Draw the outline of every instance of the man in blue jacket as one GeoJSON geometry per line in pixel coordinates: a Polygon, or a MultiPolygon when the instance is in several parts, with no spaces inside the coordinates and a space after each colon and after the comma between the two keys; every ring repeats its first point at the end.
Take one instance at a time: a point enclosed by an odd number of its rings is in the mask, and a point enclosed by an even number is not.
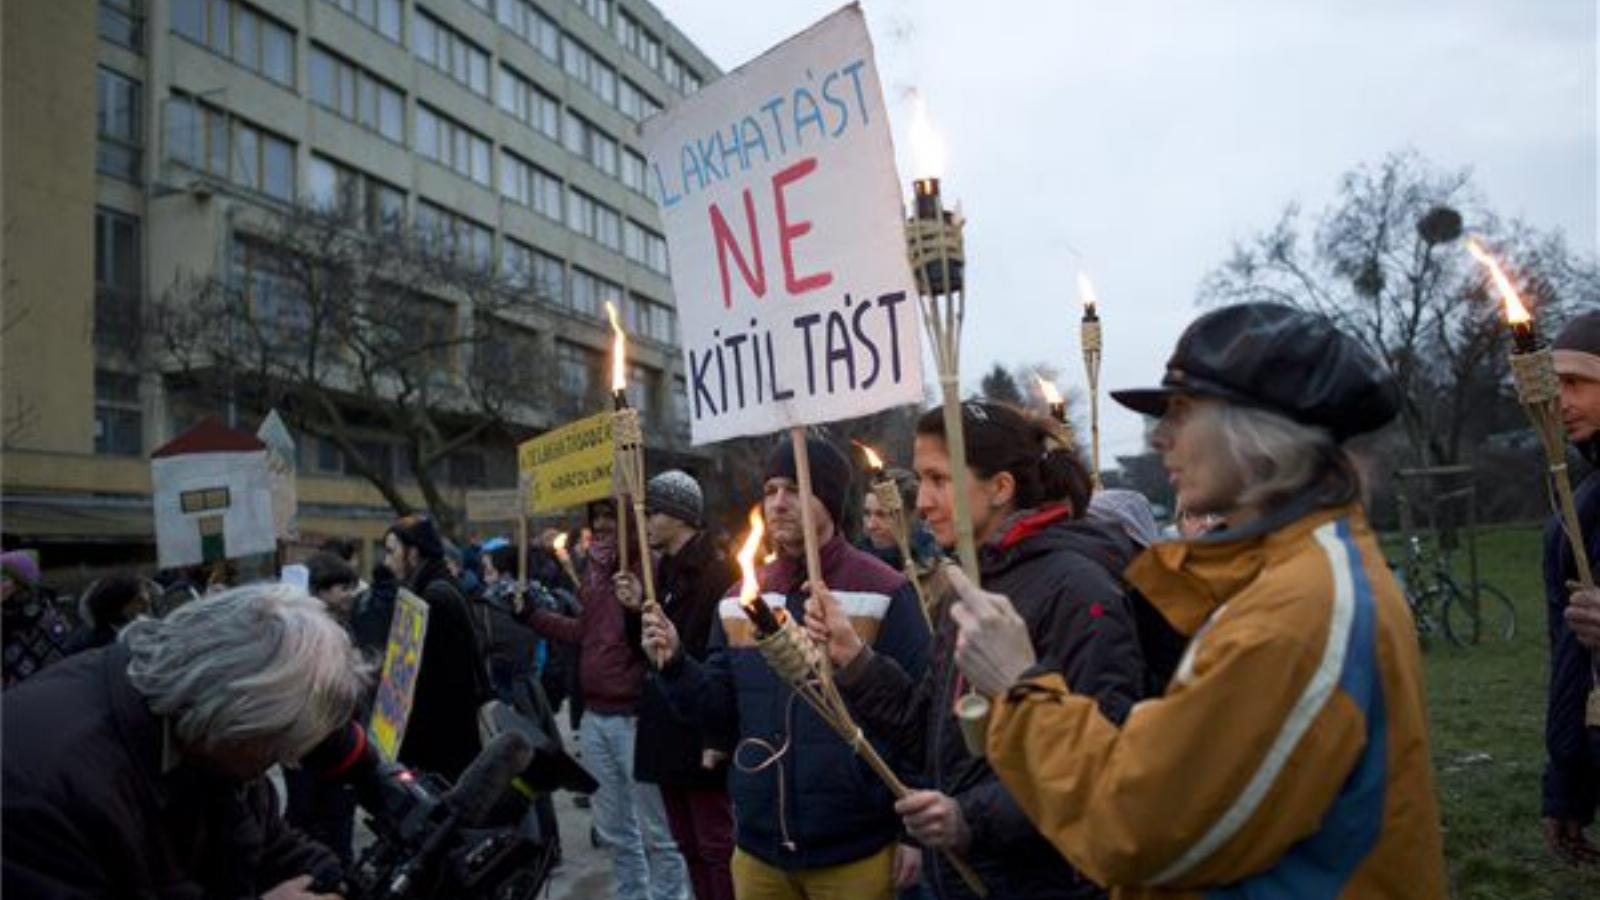
{"type": "MultiPolygon", "coordinates": [[[[894,894],[898,823],[890,793],[828,725],[770,670],[754,645],[753,628],[737,602],[738,585],[720,605],[704,663],[685,655],[669,618],[656,612],[645,614],[642,640],[653,658],[666,658],[660,680],[679,715],[703,727],[724,729],[739,735],[729,777],[737,830],[732,876],[739,900],[809,900],[828,896],[889,900],[894,894]]],[[[876,653],[891,657],[917,680],[928,661],[930,636],[913,589],[900,573],[852,546],[838,530],[853,471],[849,462],[833,445],[814,437],[808,441],[814,494],[812,501],[824,581],[876,653]]],[[[768,458],[762,509],[778,557],[759,574],[764,601],[802,622],[805,599],[804,533],[792,445],[786,441],[768,458]]]]}
{"type": "MultiPolygon", "coordinates": [[[[1600,727],[1586,721],[1586,708],[1597,685],[1595,673],[1600,657],[1600,590],[1574,588],[1577,570],[1572,548],[1557,519],[1546,528],[1544,540],[1544,577],[1549,619],[1551,662],[1546,728],[1547,761],[1543,781],[1542,824],[1547,843],[1559,857],[1576,864],[1600,864],[1600,850],[1583,834],[1600,804],[1600,727]]],[[[1600,310],[1577,316],[1561,333],[1552,347],[1560,383],[1561,414],[1569,438],[1593,467],[1600,464],[1600,310]]],[[[1576,490],[1577,513],[1591,570],[1600,570],[1600,473],[1591,472],[1576,490]]]]}

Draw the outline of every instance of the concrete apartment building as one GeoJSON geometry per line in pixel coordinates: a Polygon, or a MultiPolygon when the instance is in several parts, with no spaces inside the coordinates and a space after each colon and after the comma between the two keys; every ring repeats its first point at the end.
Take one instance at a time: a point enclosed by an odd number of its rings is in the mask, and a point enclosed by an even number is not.
{"type": "MultiPolygon", "coordinates": [[[[250,282],[252,228],[290,204],[355,199],[373,222],[440,233],[474,258],[541,287],[513,317],[547,368],[548,392],[531,400],[519,427],[537,431],[601,407],[608,335],[602,301],[623,300],[634,341],[631,376],[652,449],[679,450],[688,431],[673,300],[659,218],[634,134],[634,124],[720,72],[646,0],[10,0],[4,4],[0,203],[3,208],[3,456],[0,467],[6,545],[39,546],[49,567],[154,559],[148,453],[206,414],[233,415],[237,426],[254,431],[262,411],[209,408],[172,388],[171,374],[128,362],[141,310],[185,274],[217,273],[250,282]]],[[[332,443],[300,435],[300,527],[305,534],[378,537],[391,512],[375,489],[350,474],[332,443]]],[[[468,451],[449,460],[449,490],[511,484],[516,461],[498,448],[468,451]]]]}

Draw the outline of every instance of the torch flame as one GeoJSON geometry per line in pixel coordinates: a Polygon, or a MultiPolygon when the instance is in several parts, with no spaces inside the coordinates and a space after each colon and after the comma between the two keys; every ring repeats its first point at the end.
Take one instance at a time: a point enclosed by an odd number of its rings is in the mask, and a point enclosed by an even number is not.
{"type": "Polygon", "coordinates": [[[753,507],[749,515],[750,531],[736,556],[742,575],[742,585],[740,595],[741,603],[747,603],[757,598],[760,592],[755,557],[761,545],[765,530],[764,523],[759,507],[753,507]]]}
{"type": "Polygon", "coordinates": [[[1039,375],[1035,375],[1042,395],[1048,404],[1053,406],[1063,402],[1062,397],[1054,383],[1046,379],[1039,375]]]}
{"type": "Polygon", "coordinates": [[[559,556],[565,554],[568,541],[568,536],[564,531],[555,536],[552,543],[555,553],[559,556]]]}
{"type": "Polygon", "coordinates": [[[859,441],[852,441],[856,446],[861,449],[866,458],[871,469],[878,472],[884,468],[884,463],[881,457],[869,446],[859,441]]]}
{"type": "Polygon", "coordinates": [[[612,352],[612,372],[611,387],[614,392],[624,391],[626,387],[625,361],[626,351],[626,340],[625,333],[619,321],[618,314],[614,304],[608,300],[605,304],[607,313],[614,336],[612,352]]]}
{"type": "Polygon", "coordinates": [[[1093,312],[1097,306],[1098,302],[1094,287],[1088,277],[1080,271],[1077,276],[1080,298],[1086,311],[1093,312]]]}
{"type": "Polygon", "coordinates": [[[912,119],[909,131],[913,163],[913,178],[938,178],[943,175],[946,163],[946,152],[943,140],[931,123],[924,100],[919,91],[912,89],[909,93],[909,100],[912,106],[912,119]]]}
{"type": "Polygon", "coordinates": [[[1526,323],[1531,320],[1531,315],[1521,301],[1512,283],[1493,256],[1488,253],[1474,238],[1468,238],[1467,247],[1472,256],[1488,269],[1504,304],[1507,321],[1514,325],[1526,323]]]}

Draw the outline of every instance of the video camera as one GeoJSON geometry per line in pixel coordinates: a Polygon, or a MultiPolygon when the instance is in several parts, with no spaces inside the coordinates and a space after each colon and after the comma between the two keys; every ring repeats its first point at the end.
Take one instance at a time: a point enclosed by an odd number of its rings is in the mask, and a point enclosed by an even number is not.
{"type": "Polygon", "coordinates": [[[313,887],[322,891],[341,890],[349,900],[426,900],[432,898],[519,900],[535,898],[547,878],[556,852],[555,836],[545,833],[524,796],[510,787],[535,759],[535,744],[515,729],[496,734],[453,786],[437,775],[422,776],[382,758],[359,725],[352,722],[323,742],[302,764],[328,779],[350,781],[376,839],[342,877],[319,877],[313,887]]]}

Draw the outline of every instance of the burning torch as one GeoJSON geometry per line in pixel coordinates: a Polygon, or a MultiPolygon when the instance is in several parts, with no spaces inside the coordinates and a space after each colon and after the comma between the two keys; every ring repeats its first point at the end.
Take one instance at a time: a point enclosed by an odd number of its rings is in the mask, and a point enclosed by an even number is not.
{"type": "MultiPolygon", "coordinates": [[[[1557,378],[1550,348],[1538,335],[1535,321],[1521,301],[1512,283],[1495,258],[1473,239],[1469,239],[1466,246],[1473,257],[1486,267],[1503,302],[1506,319],[1512,331],[1513,345],[1510,360],[1518,399],[1541,441],[1549,475],[1557,501],[1557,511],[1562,528],[1571,545],[1580,584],[1593,588],[1594,582],[1575,505],[1566,458],[1566,438],[1560,417],[1557,378]]],[[[1593,684],[1587,700],[1585,720],[1588,727],[1600,726],[1600,662],[1591,662],[1593,684]]]]}
{"type": "MultiPolygon", "coordinates": [[[[616,463],[623,489],[631,500],[635,520],[640,562],[640,573],[644,591],[644,607],[647,611],[657,605],[648,539],[645,533],[643,440],[638,411],[629,406],[626,399],[626,338],[613,303],[606,301],[606,309],[613,333],[612,380],[614,403],[612,427],[616,456],[616,463]]],[[[618,510],[619,533],[618,539],[620,571],[627,571],[627,520],[619,497],[618,510]]]]}
{"type": "Polygon", "coordinates": [[[911,551],[909,519],[904,508],[904,502],[897,483],[888,473],[882,459],[869,445],[856,441],[856,445],[863,451],[871,471],[871,485],[874,496],[890,521],[892,531],[902,558],[904,574],[913,586],[917,594],[920,606],[932,631],[934,627],[933,613],[914,558],[911,551]]]}
{"type": "MultiPolygon", "coordinates": [[[[753,626],[755,643],[767,665],[835,731],[886,785],[898,800],[911,791],[891,769],[855,722],[836,686],[824,652],[783,609],[772,610],[762,598],[755,560],[764,532],[764,523],[758,507],[749,516],[750,531],[736,557],[741,569],[740,605],[753,626]]],[[[949,862],[976,895],[986,898],[987,892],[977,874],[952,851],[947,849],[943,852],[949,862]]]]}

